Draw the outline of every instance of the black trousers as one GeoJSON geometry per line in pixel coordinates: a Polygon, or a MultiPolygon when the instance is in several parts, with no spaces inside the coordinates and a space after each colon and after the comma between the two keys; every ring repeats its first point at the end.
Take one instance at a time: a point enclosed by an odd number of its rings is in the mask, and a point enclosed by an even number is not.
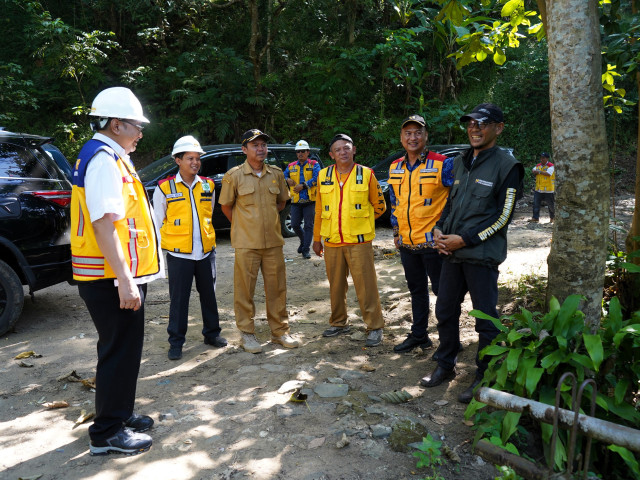
{"type": "MultiPolygon", "coordinates": [[[[439,290],[436,305],[436,314],[440,344],[438,351],[438,364],[447,370],[451,369],[456,365],[460,339],[459,330],[459,324],[461,312],[461,305],[468,291],[471,297],[473,308],[496,318],[500,318],[497,310],[498,291],[497,284],[499,272],[497,267],[465,263],[454,263],[444,260],[442,267],[439,290]]],[[[491,321],[476,318],[475,330],[479,336],[478,352],[490,344],[494,338],[498,335],[499,331],[491,321]]],[[[477,375],[482,376],[488,365],[489,357],[482,360],[476,354],[477,375]]]]}
{"type": "Polygon", "coordinates": [[[438,296],[442,263],[442,259],[435,249],[429,248],[417,250],[412,250],[401,247],[399,250],[407,284],[411,295],[413,323],[411,329],[412,335],[418,338],[423,338],[427,333],[429,310],[429,302],[428,281],[431,280],[431,287],[434,294],[438,296]]]}
{"type": "Polygon", "coordinates": [[[543,201],[547,204],[549,211],[549,216],[552,221],[555,215],[555,201],[553,192],[534,192],[533,213],[533,218],[537,220],[539,219],[540,213],[541,205],[543,201]]]}
{"type": "Polygon", "coordinates": [[[304,203],[291,203],[291,224],[292,228],[300,240],[300,245],[302,246],[301,253],[306,253],[310,252],[310,247],[313,237],[315,210],[315,202],[308,202],[304,203]],[[301,226],[302,221],[304,221],[304,230],[301,226]]]}
{"type": "Polygon", "coordinates": [[[188,312],[191,289],[194,276],[196,281],[196,288],[199,294],[203,324],[202,334],[206,338],[215,339],[220,333],[219,316],[214,287],[216,279],[215,270],[215,255],[211,254],[199,261],[186,259],[167,254],[167,262],[169,281],[170,307],[169,324],[167,330],[169,337],[168,339],[170,346],[180,347],[184,344],[188,325],[188,312]]]}
{"type": "Polygon", "coordinates": [[[137,311],[129,309],[121,309],[118,291],[111,280],[101,280],[94,282],[80,283],[78,287],[80,296],[84,300],[98,333],[97,353],[98,359],[96,370],[96,393],[95,397],[96,415],[93,423],[89,428],[89,434],[92,441],[106,440],[115,434],[133,413],[137,381],[141,359],[144,334],[144,304],[147,288],[146,284],[138,286],[143,306],[137,311]]]}

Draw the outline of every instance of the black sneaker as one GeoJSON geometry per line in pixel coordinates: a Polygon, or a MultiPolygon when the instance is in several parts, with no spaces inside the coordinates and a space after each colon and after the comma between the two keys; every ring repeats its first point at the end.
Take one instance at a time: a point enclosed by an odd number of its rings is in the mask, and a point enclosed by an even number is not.
{"type": "Polygon", "coordinates": [[[144,415],[139,415],[134,413],[125,423],[125,427],[130,428],[133,432],[140,433],[144,432],[150,429],[153,425],[154,421],[151,417],[144,415]]]}
{"type": "Polygon", "coordinates": [[[303,251],[303,246],[302,242],[301,242],[297,249],[297,253],[302,253],[303,251]]]}
{"type": "Polygon", "coordinates": [[[306,252],[302,252],[302,254],[303,258],[307,259],[311,259],[311,255],[309,251],[304,251],[306,252]]]}
{"type": "Polygon", "coordinates": [[[322,333],[323,337],[331,337],[347,333],[350,331],[350,326],[346,325],[348,326],[340,327],[333,326],[327,329],[322,333]]]}
{"type": "Polygon", "coordinates": [[[228,343],[226,339],[220,336],[217,336],[213,338],[204,337],[204,343],[208,345],[211,345],[217,348],[227,347],[228,343]]]}
{"type": "Polygon", "coordinates": [[[172,346],[171,346],[168,353],[168,359],[171,360],[178,360],[182,358],[182,347],[172,346]]]}
{"type": "Polygon", "coordinates": [[[393,348],[395,352],[403,353],[412,351],[416,347],[420,346],[424,349],[431,347],[433,343],[427,335],[421,338],[417,337],[410,333],[409,333],[404,341],[393,348]]]}
{"type": "Polygon", "coordinates": [[[122,427],[115,435],[104,441],[90,441],[90,454],[94,456],[99,455],[106,455],[112,453],[120,453],[128,455],[134,455],[148,451],[152,445],[152,438],[148,435],[141,433],[136,433],[128,428],[122,427]]]}

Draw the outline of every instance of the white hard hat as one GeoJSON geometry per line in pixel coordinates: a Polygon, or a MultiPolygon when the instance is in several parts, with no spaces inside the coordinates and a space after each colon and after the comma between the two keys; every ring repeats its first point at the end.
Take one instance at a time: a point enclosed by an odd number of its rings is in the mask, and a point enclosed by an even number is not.
{"type": "Polygon", "coordinates": [[[304,140],[300,140],[296,143],[295,150],[296,151],[309,150],[310,148],[308,143],[304,140]]]}
{"type": "Polygon", "coordinates": [[[189,135],[182,137],[176,141],[173,147],[172,156],[174,156],[177,154],[185,152],[195,152],[201,154],[205,153],[200,144],[193,136],[189,135]]]}
{"type": "Polygon", "coordinates": [[[105,118],[119,118],[132,120],[140,122],[149,123],[149,121],[143,114],[142,105],[132,91],[124,87],[112,87],[102,91],[94,98],[89,115],[105,118]]]}

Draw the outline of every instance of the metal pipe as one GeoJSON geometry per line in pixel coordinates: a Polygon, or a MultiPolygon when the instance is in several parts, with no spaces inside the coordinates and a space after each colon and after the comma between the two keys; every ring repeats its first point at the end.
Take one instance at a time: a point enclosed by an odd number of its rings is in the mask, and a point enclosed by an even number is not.
{"type": "MultiPolygon", "coordinates": [[[[580,414],[578,418],[578,428],[581,433],[599,441],[624,447],[632,451],[640,453],[640,431],[632,428],[580,414]]],[[[513,412],[520,412],[527,411],[538,420],[552,425],[555,410],[553,406],[486,387],[480,387],[475,394],[475,398],[479,401],[486,404],[513,412]]],[[[574,412],[559,408],[558,413],[559,421],[563,428],[570,429],[574,423],[574,412]]]]}

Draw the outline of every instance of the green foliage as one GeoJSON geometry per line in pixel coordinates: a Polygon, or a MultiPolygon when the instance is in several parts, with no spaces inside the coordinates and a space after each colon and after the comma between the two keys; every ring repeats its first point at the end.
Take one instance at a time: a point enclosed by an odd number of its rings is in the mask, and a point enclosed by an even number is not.
{"type": "Polygon", "coordinates": [[[440,476],[437,472],[438,471],[437,467],[443,464],[442,453],[440,449],[442,445],[442,442],[434,440],[429,433],[423,440],[422,444],[417,447],[419,451],[413,453],[412,455],[418,458],[416,466],[418,468],[430,468],[433,475],[426,477],[426,480],[444,480],[444,477],[440,476]]]}
{"type": "Polygon", "coordinates": [[[22,78],[23,74],[22,67],[14,63],[9,63],[5,65],[0,65],[0,125],[9,126],[12,122],[17,120],[17,112],[25,109],[36,110],[38,106],[33,90],[33,82],[22,78]]]}
{"type": "MultiPolygon", "coordinates": [[[[584,315],[578,310],[582,297],[574,295],[567,298],[562,305],[553,297],[547,314],[532,313],[525,309],[519,313],[496,320],[474,309],[471,315],[492,321],[501,331],[494,342],[479,354],[491,357],[483,383],[499,390],[553,405],[557,383],[562,373],[573,372],[579,385],[586,378],[593,378],[599,387],[596,397],[596,417],[617,423],[640,426],[640,413],[635,407],[640,376],[640,313],[624,321],[617,298],[611,300],[608,317],[603,320],[597,332],[591,332],[584,322],[584,315]]],[[[497,445],[510,449],[509,441],[517,430],[521,415],[499,411],[488,413],[480,411],[485,406],[473,399],[465,413],[466,418],[476,415],[476,441],[485,437],[497,445]]],[[[559,437],[554,465],[561,468],[566,459],[567,434],[563,430],[559,437]]],[[[573,410],[567,383],[562,387],[561,408],[573,410]]],[[[541,425],[541,434],[544,444],[548,447],[551,434],[551,425],[541,425]]],[[[587,387],[583,399],[585,411],[590,403],[593,391],[587,387]]]]}

